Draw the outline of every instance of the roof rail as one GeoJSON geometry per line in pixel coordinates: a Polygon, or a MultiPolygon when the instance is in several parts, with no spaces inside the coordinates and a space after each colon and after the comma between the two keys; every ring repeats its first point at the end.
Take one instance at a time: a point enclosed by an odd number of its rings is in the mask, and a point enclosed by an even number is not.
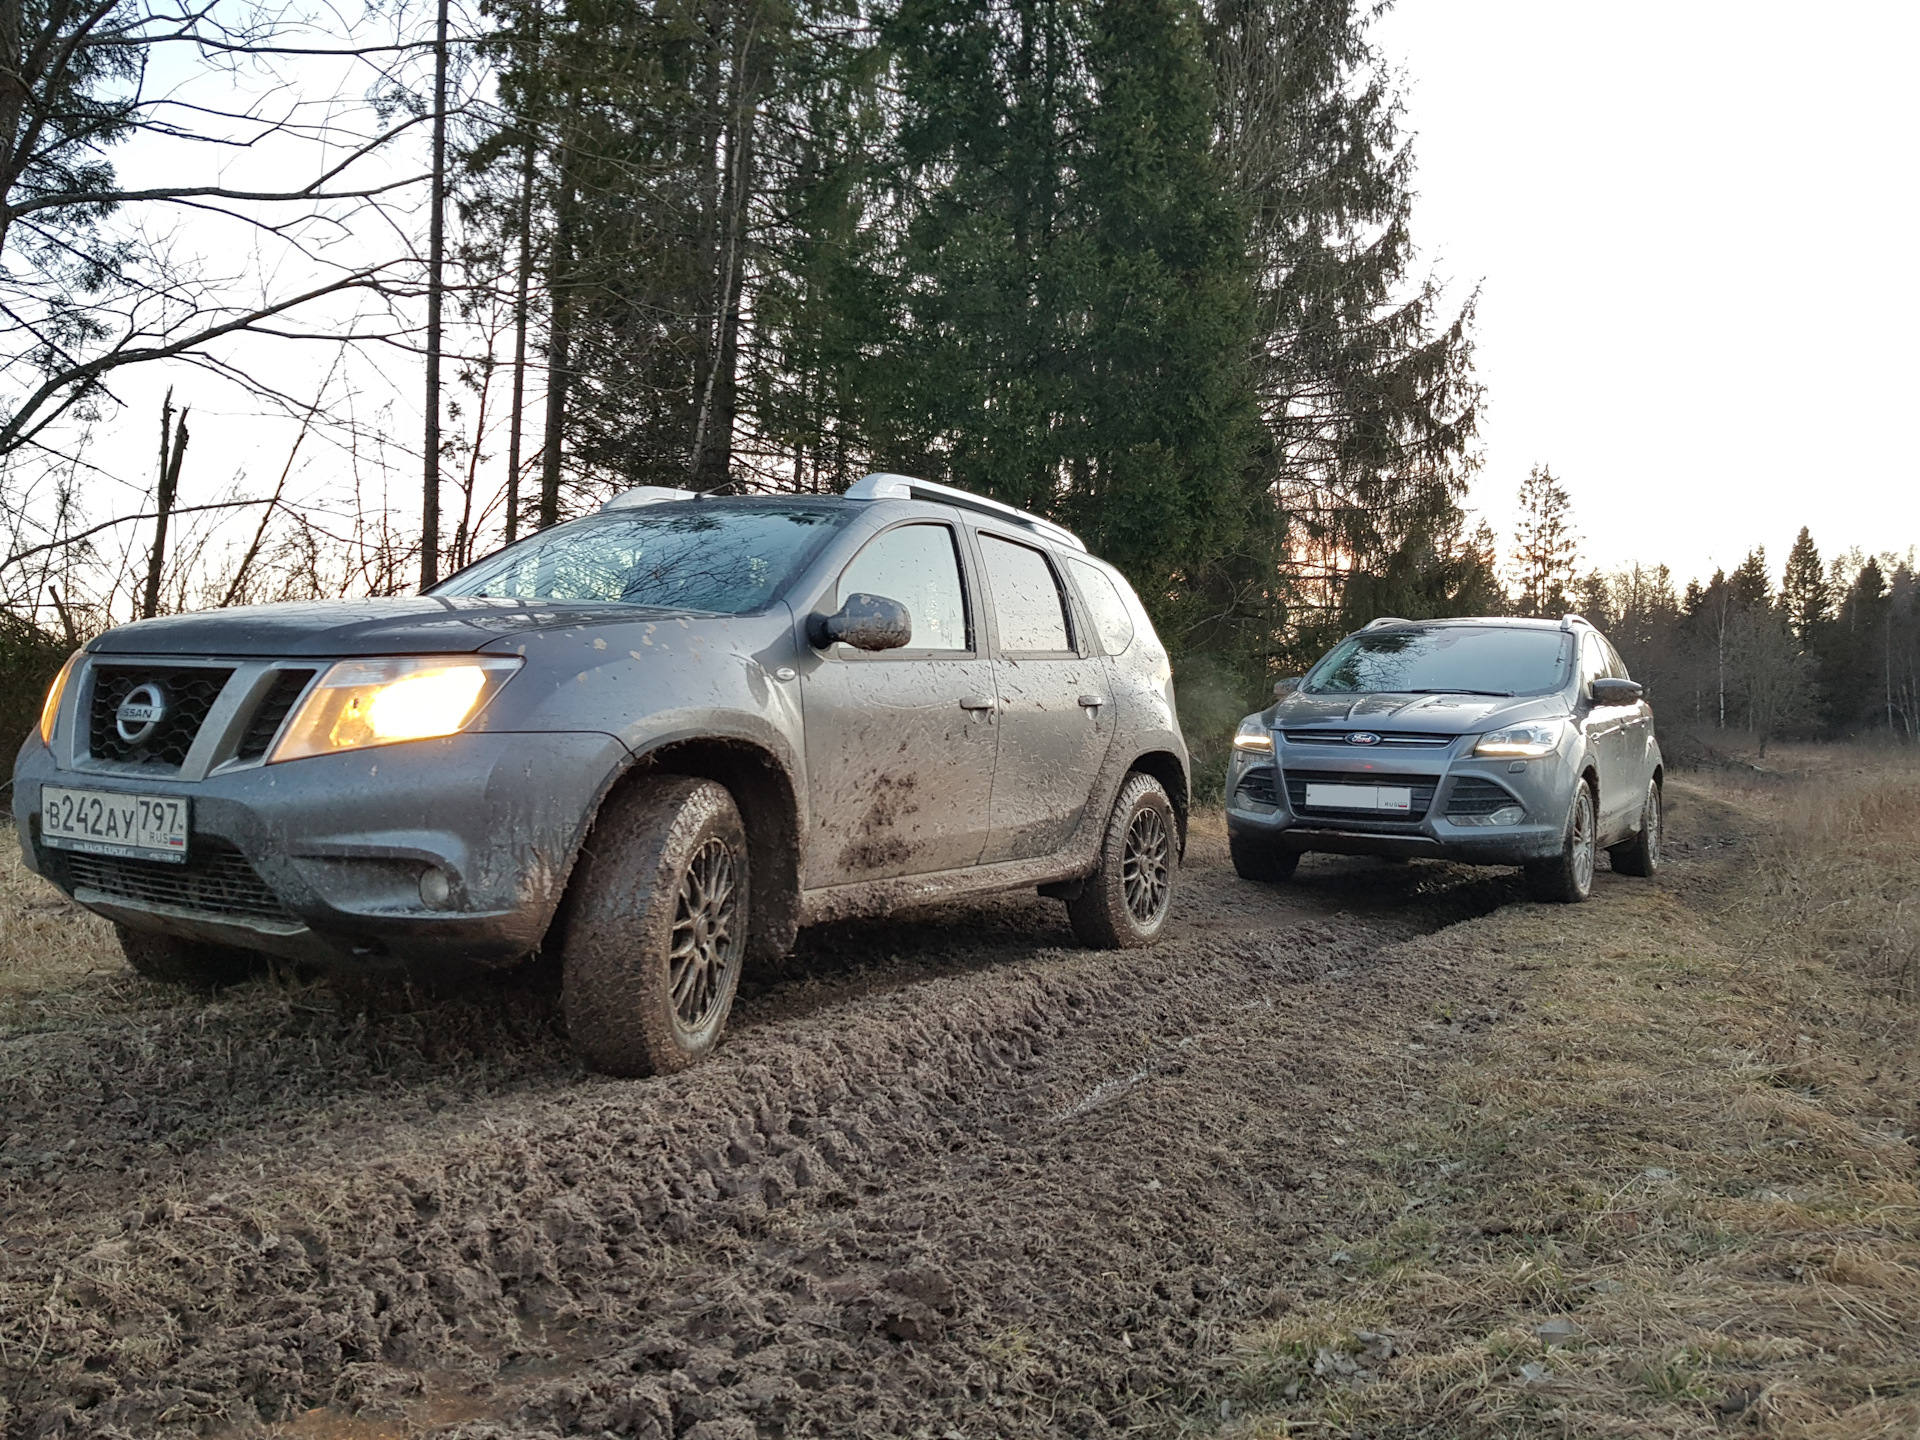
{"type": "Polygon", "coordinates": [[[1361,628],[1364,632],[1391,625],[1406,625],[1414,622],[1398,617],[1379,617],[1369,622],[1361,628]]]}
{"type": "Polygon", "coordinates": [[[1585,617],[1574,613],[1563,614],[1560,627],[1564,631],[1571,631],[1576,624],[1583,625],[1589,628],[1594,628],[1585,617]]]}
{"type": "Polygon", "coordinates": [[[608,500],[600,507],[602,511],[639,507],[669,501],[699,499],[699,493],[691,490],[660,486],[642,485],[621,492],[608,500]]]}
{"type": "Polygon", "coordinates": [[[859,480],[845,492],[848,498],[859,500],[914,499],[946,504],[988,515],[1023,526],[1045,537],[1083,552],[1088,548],[1078,536],[1060,525],[1007,504],[957,488],[898,474],[874,473],[859,480]]]}

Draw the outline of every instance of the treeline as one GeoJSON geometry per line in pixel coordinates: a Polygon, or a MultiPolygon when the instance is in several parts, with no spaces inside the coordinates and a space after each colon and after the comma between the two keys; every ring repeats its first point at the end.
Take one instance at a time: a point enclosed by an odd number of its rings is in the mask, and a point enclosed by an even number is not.
{"type": "MultiPolygon", "coordinates": [[[[1478,404],[1465,310],[1449,312],[1414,266],[1408,223],[1411,164],[1394,97],[1363,30],[1369,7],[1335,0],[492,0],[500,108],[468,133],[455,188],[465,229],[459,288],[470,306],[511,306],[515,353],[533,357],[507,494],[463,494],[446,560],[573,513],[630,484],[830,492],[877,468],[951,482],[1060,519],[1129,572],[1176,649],[1255,683],[1303,629],[1330,633],[1380,575],[1443,590],[1463,541],[1459,506],[1478,404]]],[[[468,367],[468,385],[501,390],[498,368],[468,367]]]]}

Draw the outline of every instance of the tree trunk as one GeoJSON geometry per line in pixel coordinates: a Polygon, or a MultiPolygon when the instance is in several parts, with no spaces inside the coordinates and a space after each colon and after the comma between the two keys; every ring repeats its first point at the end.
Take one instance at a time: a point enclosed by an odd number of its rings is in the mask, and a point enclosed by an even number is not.
{"type": "Polygon", "coordinates": [[[559,487],[571,358],[570,352],[572,320],[571,271],[575,198],[573,187],[573,162],[570,150],[562,155],[561,184],[555,198],[556,225],[549,265],[550,313],[546,407],[542,459],[542,478],[538,522],[542,530],[559,522],[559,487]]]}
{"type": "Polygon", "coordinates": [[[519,497],[530,282],[532,265],[531,224],[535,169],[534,141],[529,137],[523,153],[522,186],[518,219],[518,268],[515,310],[515,336],[509,446],[505,538],[510,544],[518,537],[519,497]]]}
{"type": "Polygon", "coordinates": [[[170,388],[163,404],[163,423],[161,457],[162,465],[157,494],[155,534],[150,554],[141,612],[141,618],[151,618],[157,614],[159,591],[163,571],[169,518],[173,508],[185,449],[189,438],[186,426],[187,408],[182,408],[176,421],[172,416],[170,388]]]}
{"type": "Polygon", "coordinates": [[[434,116],[433,120],[426,359],[426,383],[421,570],[421,589],[429,588],[438,580],[439,546],[440,433],[442,314],[444,267],[444,221],[449,0],[439,0],[436,19],[434,116]]]}

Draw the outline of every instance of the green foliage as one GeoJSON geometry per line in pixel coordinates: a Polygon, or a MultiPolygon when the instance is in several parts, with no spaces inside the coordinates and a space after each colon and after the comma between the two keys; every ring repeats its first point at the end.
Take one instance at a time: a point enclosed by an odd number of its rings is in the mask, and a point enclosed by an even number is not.
{"type": "Polygon", "coordinates": [[[38,723],[40,708],[48,685],[74,647],[60,638],[7,611],[0,611],[0,744],[9,758],[38,723]]]}
{"type": "Polygon", "coordinates": [[[1570,496],[1546,466],[1535,466],[1522,486],[1519,497],[1521,517],[1515,540],[1515,561],[1518,592],[1514,599],[1515,612],[1523,616],[1552,618],[1568,612],[1578,550],[1578,537],[1573,527],[1570,496]]]}

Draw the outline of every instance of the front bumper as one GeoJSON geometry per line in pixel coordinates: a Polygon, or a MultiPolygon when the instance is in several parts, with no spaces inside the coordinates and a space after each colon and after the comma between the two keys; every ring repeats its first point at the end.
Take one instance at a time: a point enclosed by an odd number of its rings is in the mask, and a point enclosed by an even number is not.
{"type": "Polygon", "coordinates": [[[1236,750],[1226,777],[1227,819],[1230,835],[1293,851],[1445,859],[1470,864],[1513,865],[1551,858],[1562,850],[1575,769],[1559,754],[1521,761],[1473,758],[1470,736],[1442,749],[1411,754],[1349,753],[1328,746],[1292,747],[1276,734],[1273,758],[1236,750]],[[1374,818],[1311,808],[1300,802],[1307,776],[1329,783],[1405,785],[1414,795],[1416,813],[1403,818],[1374,818]],[[1511,824],[1475,824],[1462,806],[1487,814],[1488,807],[1521,809],[1523,817],[1511,824]],[[1499,799],[1489,787],[1496,787],[1512,801],[1499,799]]]}
{"type": "Polygon", "coordinates": [[[193,782],[102,766],[56,767],[52,753],[31,737],[16,763],[12,810],[27,863],[88,908],[127,926],[265,951],[296,960],[371,965],[403,963],[490,964],[514,960],[536,949],[559,902],[571,861],[603,787],[628,756],[620,742],[605,734],[484,732],[221,772],[193,782]],[[191,825],[187,865],[80,855],[42,843],[39,810],[41,785],[188,797],[191,825]],[[431,871],[439,873],[426,893],[421,880],[431,871]]]}

